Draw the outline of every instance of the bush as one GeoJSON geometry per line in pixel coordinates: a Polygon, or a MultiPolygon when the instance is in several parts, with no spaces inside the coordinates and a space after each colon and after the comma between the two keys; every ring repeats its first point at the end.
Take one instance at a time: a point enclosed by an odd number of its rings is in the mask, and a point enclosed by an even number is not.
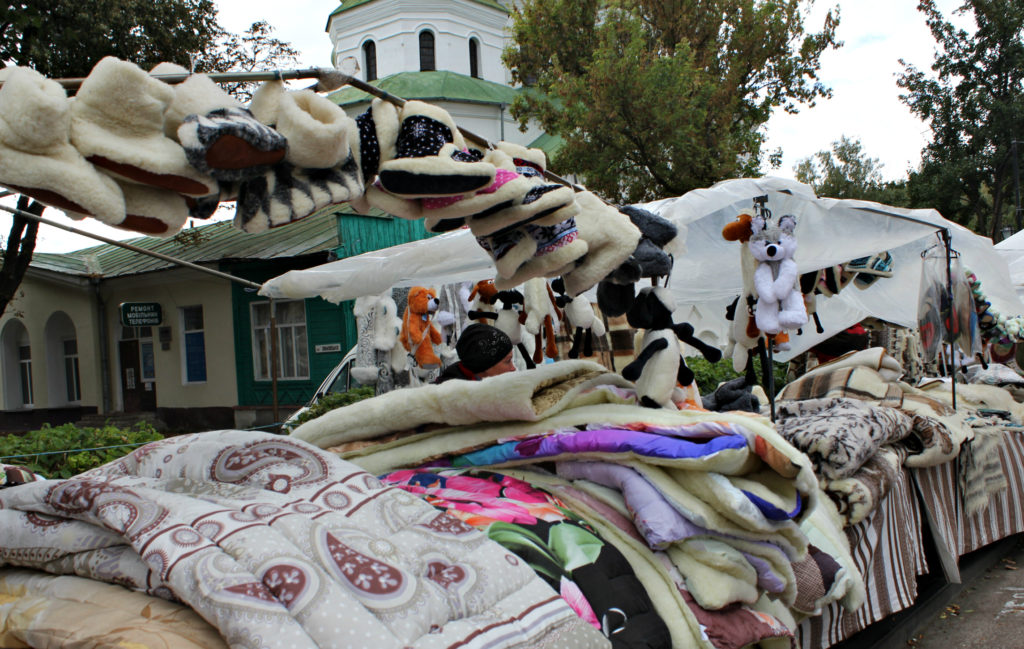
{"type": "MultiPolygon", "coordinates": [[[[694,373],[696,382],[701,395],[707,395],[712,393],[720,383],[742,375],[734,371],[731,358],[723,359],[716,363],[711,363],[700,357],[689,357],[685,359],[687,365],[694,373]]],[[[774,386],[777,393],[786,384],[787,364],[775,362],[774,367],[774,386]]],[[[754,359],[754,367],[759,383],[761,380],[761,365],[759,357],[754,359]]]]}
{"type": "Polygon", "coordinates": [[[371,386],[363,386],[339,393],[332,393],[324,396],[312,407],[297,418],[295,427],[316,418],[334,409],[346,406],[361,400],[375,396],[375,388],[371,386]]]}
{"type": "Polygon", "coordinates": [[[0,462],[20,466],[48,478],[66,478],[113,461],[131,452],[143,444],[164,438],[149,424],[142,422],[127,430],[109,426],[101,428],[80,428],[71,423],[53,427],[46,425],[41,429],[21,435],[0,436],[0,462]]]}

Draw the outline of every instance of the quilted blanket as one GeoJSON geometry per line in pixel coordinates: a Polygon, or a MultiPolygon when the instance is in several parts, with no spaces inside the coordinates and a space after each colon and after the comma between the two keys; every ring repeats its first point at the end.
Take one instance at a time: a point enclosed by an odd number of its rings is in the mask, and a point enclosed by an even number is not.
{"type": "Polygon", "coordinates": [[[32,482],[0,491],[0,566],[20,566],[58,574],[76,574],[186,604],[221,634],[228,646],[241,648],[316,647],[604,647],[606,638],[579,617],[525,562],[475,529],[403,491],[385,485],[357,467],[301,441],[245,431],[217,431],[156,441],[113,463],[66,480],[32,482]]]}

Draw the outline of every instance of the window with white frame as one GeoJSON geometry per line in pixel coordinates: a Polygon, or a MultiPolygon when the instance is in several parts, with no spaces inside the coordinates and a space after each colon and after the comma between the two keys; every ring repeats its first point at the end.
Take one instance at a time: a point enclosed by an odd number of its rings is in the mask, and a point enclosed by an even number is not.
{"type": "Polygon", "coordinates": [[[185,383],[199,383],[207,381],[207,368],[205,354],[205,337],[204,330],[203,309],[201,305],[181,307],[180,311],[182,323],[183,341],[182,349],[183,359],[183,375],[185,383]]]}
{"type": "Polygon", "coordinates": [[[22,405],[27,406],[31,406],[34,402],[32,382],[31,346],[27,344],[19,344],[18,349],[19,369],[19,373],[22,401],[22,405]]]}
{"type": "Polygon", "coordinates": [[[422,30],[419,35],[420,71],[432,71],[436,70],[435,55],[435,38],[433,33],[428,30],[422,30]]]}
{"type": "MultiPolygon", "coordinates": [[[[305,304],[304,300],[274,301],[275,326],[277,333],[277,379],[293,380],[309,378],[309,352],[307,338],[305,304]]],[[[256,380],[271,380],[271,343],[270,302],[254,302],[251,306],[251,319],[253,330],[253,342],[254,376],[256,380]]]]}
{"type": "Polygon", "coordinates": [[[62,342],[63,349],[66,395],[68,403],[79,402],[81,399],[81,394],[79,364],[79,360],[76,339],[67,339],[62,342]]]}

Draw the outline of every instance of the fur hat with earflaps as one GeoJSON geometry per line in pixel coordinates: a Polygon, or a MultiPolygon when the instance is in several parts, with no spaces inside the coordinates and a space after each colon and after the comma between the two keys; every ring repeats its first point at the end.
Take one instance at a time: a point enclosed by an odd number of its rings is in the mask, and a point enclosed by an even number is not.
{"type": "Polygon", "coordinates": [[[164,113],[174,100],[174,91],[172,87],[150,76],[136,65],[113,57],[104,57],[92,70],[81,86],[71,104],[71,142],[88,160],[112,175],[133,182],[155,186],[187,195],[204,196],[218,192],[216,182],[190,165],[183,148],[164,133],[164,113]]]}
{"type": "Polygon", "coordinates": [[[63,86],[28,68],[10,67],[0,71],[0,77],[4,82],[0,90],[0,184],[58,209],[91,216],[109,225],[121,223],[125,217],[124,198],[116,183],[89,163],[69,142],[70,104],[63,86]]]}
{"type": "Polygon", "coordinates": [[[588,243],[588,251],[576,268],[563,275],[567,295],[575,297],[594,286],[626,260],[634,252],[641,237],[641,232],[627,216],[589,191],[576,193],[576,201],[580,208],[576,223],[581,238],[588,243]]]}
{"type": "MultiPolygon", "coordinates": [[[[205,74],[191,74],[186,80],[173,86],[174,98],[164,113],[164,131],[167,136],[177,140],[184,147],[189,164],[219,181],[238,181],[258,176],[283,159],[287,148],[287,142],[283,136],[257,120],[250,112],[205,74]]],[[[184,67],[164,62],[151,69],[151,74],[190,74],[184,67]]]]}
{"type": "Polygon", "coordinates": [[[490,185],[494,181],[495,167],[482,159],[482,155],[469,152],[462,136],[450,115],[442,108],[421,101],[413,100],[406,102],[401,111],[401,120],[394,159],[381,162],[378,174],[383,189],[398,196],[409,198],[432,196],[454,196],[474,192],[490,185]]]}

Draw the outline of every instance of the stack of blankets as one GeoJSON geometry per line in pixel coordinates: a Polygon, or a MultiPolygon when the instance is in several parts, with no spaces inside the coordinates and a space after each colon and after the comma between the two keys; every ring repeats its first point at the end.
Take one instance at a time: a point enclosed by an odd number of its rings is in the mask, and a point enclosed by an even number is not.
{"type": "Polygon", "coordinates": [[[154,442],[111,464],[66,480],[42,480],[0,490],[0,647],[124,646],[160,647],[667,647],[704,649],[789,648],[800,621],[836,603],[851,611],[863,601],[864,589],[834,504],[822,494],[811,462],[758,414],[652,409],[638,406],[632,384],[590,361],[567,361],[478,381],[454,381],[388,393],[323,415],[283,438],[250,431],[214,431],[154,442]]]}
{"type": "Polygon", "coordinates": [[[836,601],[855,609],[863,598],[863,583],[852,562],[840,519],[830,500],[822,497],[810,460],[778,435],[767,418],[749,413],[717,413],[698,409],[666,410],[638,407],[632,384],[590,361],[566,361],[479,381],[454,381],[390,393],[328,413],[295,429],[291,435],[332,452],[480,530],[527,561],[578,614],[620,647],[790,647],[797,622],[836,601]]]}

